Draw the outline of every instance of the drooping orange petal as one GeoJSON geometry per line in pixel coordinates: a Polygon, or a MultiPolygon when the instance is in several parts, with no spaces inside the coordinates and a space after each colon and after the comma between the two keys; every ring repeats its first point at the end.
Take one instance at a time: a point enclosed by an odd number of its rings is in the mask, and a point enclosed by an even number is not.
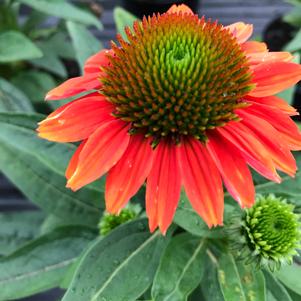
{"type": "Polygon", "coordinates": [[[106,123],[99,127],[88,139],[79,155],[77,167],[68,179],[67,186],[73,190],[77,190],[83,186],[99,178],[107,172],[110,168],[116,164],[125,151],[128,145],[130,136],[127,132],[130,125],[118,119],[106,123]]]}
{"type": "Polygon", "coordinates": [[[68,104],[50,114],[46,119],[39,123],[39,126],[37,130],[40,137],[53,141],[62,142],[76,142],[85,139],[90,135],[103,123],[114,118],[111,114],[115,107],[111,103],[107,102],[103,96],[99,95],[98,96],[86,97],[68,104]]]}
{"type": "Polygon", "coordinates": [[[176,210],[180,195],[181,187],[181,179],[176,152],[176,146],[172,143],[163,141],[159,143],[156,149],[152,167],[149,176],[147,177],[146,200],[146,210],[149,220],[149,228],[152,233],[158,226],[163,234],[165,234],[167,229],[171,223],[176,210]]]}
{"type": "Polygon", "coordinates": [[[257,85],[249,94],[250,96],[261,97],[273,95],[282,91],[297,83],[301,78],[301,66],[297,64],[288,62],[266,62],[256,66],[251,70],[254,72],[252,81],[257,85]]]}
{"type": "Polygon", "coordinates": [[[83,140],[76,150],[73,155],[70,161],[69,162],[68,166],[65,172],[65,175],[68,180],[71,177],[75,170],[76,170],[79,158],[79,156],[82,150],[85,145],[87,140],[83,140]]]}
{"type": "Polygon", "coordinates": [[[271,180],[279,183],[282,181],[276,171],[273,161],[270,157],[269,153],[261,143],[257,139],[248,128],[239,122],[230,122],[224,127],[222,127],[215,129],[234,146],[240,151],[240,153],[249,165],[255,169],[258,173],[271,180]]]}
{"type": "Polygon", "coordinates": [[[254,134],[257,138],[264,146],[268,151],[272,160],[277,168],[278,169],[290,175],[290,176],[294,176],[296,172],[296,163],[294,158],[287,147],[288,146],[279,139],[275,139],[275,137],[279,136],[278,131],[273,128],[269,123],[262,119],[252,114],[245,110],[237,110],[236,112],[242,119],[241,123],[246,125],[254,134]]]}
{"type": "Polygon", "coordinates": [[[190,14],[194,14],[192,10],[187,6],[184,4],[178,5],[174,4],[168,9],[167,13],[175,13],[190,14]]]}
{"type": "Polygon", "coordinates": [[[252,65],[257,65],[262,63],[279,62],[288,62],[292,60],[293,58],[293,56],[288,52],[258,52],[256,53],[252,53],[247,55],[249,63],[252,65]]]}
{"type": "Polygon", "coordinates": [[[84,72],[85,74],[92,73],[98,73],[101,71],[101,67],[107,67],[110,63],[109,56],[113,55],[115,51],[111,50],[104,49],[92,56],[87,59],[84,66],[84,72]]]}
{"type": "Polygon", "coordinates": [[[261,118],[265,120],[275,128],[279,132],[278,139],[282,139],[287,145],[291,150],[301,150],[301,133],[297,125],[293,122],[289,116],[283,113],[280,110],[256,103],[253,103],[251,107],[250,105],[246,110],[261,118]]]}
{"type": "Polygon", "coordinates": [[[184,139],[178,149],[179,161],[184,188],[190,202],[195,211],[202,217],[209,227],[223,224],[223,214],[224,206],[222,182],[219,172],[214,162],[205,146],[203,146],[200,142],[193,138],[184,139]]]}
{"type": "Polygon", "coordinates": [[[251,174],[249,169],[245,161],[236,149],[225,139],[218,133],[216,131],[212,131],[209,135],[208,149],[217,166],[220,173],[222,175],[223,181],[228,191],[239,204],[242,208],[249,207],[253,205],[255,201],[255,190],[251,174]]]}
{"type": "Polygon", "coordinates": [[[254,41],[248,41],[242,44],[241,45],[242,51],[243,49],[246,53],[247,54],[258,53],[262,52],[266,52],[268,51],[267,46],[265,43],[254,41]]]}
{"type": "Polygon", "coordinates": [[[106,188],[105,192],[106,208],[107,211],[114,214],[119,213],[129,200],[139,189],[143,184],[150,171],[152,165],[154,153],[151,147],[151,143],[150,139],[145,139],[143,135],[132,135],[129,144],[123,155],[114,167],[110,170],[106,179],[106,188]]]}
{"type": "Polygon", "coordinates": [[[228,26],[225,26],[225,28],[230,30],[230,31],[236,38],[238,43],[243,43],[249,39],[253,32],[253,25],[244,23],[245,22],[236,22],[238,23],[234,23],[228,26]]]}
{"type": "Polygon", "coordinates": [[[252,97],[248,96],[243,98],[248,102],[253,104],[254,103],[260,105],[267,106],[271,108],[278,109],[283,113],[290,115],[290,116],[299,115],[299,114],[295,108],[289,105],[286,101],[281,98],[276,96],[260,97],[252,97]]]}
{"type": "Polygon", "coordinates": [[[53,89],[48,92],[45,98],[45,100],[57,100],[66,98],[77,95],[77,94],[99,88],[101,84],[99,79],[98,78],[98,73],[89,73],[89,74],[79,77],[72,78],[66,81],[57,87],[53,89]]]}

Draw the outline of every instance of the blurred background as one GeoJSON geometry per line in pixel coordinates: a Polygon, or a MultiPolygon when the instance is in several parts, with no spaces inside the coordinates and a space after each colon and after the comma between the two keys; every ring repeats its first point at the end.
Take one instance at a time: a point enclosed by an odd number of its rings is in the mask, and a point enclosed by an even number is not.
{"type": "MultiPolygon", "coordinates": [[[[116,8],[121,7],[138,17],[156,12],[163,12],[174,3],[184,3],[190,6],[196,13],[218,21],[225,25],[240,21],[254,24],[254,32],[253,39],[265,41],[270,49],[274,51],[286,49],[294,53],[296,62],[300,59],[299,53],[301,46],[301,1],[263,0],[192,0],[188,1],[150,0],[94,0],[78,1],[56,0],[0,0],[0,111],[36,111],[43,114],[48,114],[59,105],[55,102],[47,104],[42,100],[46,92],[67,78],[81,75],[82,65],[86,58],[103,48],[109,47],[110,41],[114,39],[119,26],[119,22],[124,16],[124,11],[116,8]],[[27,99],[26,103],[19,103],[20,98],[27,99]]],[[[28,202],[19,190],[6,178],[0,172],[0,212],[27,210],[38,208],[33,204],[28,202]]],[[[282,96],[291,104],[298,108],[301,104],[299,86],[285,92],[282,96]]],[[[58,300],[61,294],[59,290],[52,291],[22,300],[58,300]]],[[[9,245],[9,237],[2,238],[0,225],[0,247],[9,245]]],[[[35,232],[25,231],[23,239],[27,240],[34,236],[35,232]]]]}

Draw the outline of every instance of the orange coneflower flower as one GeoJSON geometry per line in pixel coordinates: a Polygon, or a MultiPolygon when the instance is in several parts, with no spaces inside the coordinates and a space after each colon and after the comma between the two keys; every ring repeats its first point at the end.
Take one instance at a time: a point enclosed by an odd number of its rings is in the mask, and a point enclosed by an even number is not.
{"type": "Polygon", "coordinates": [[[112,49],[101,51],[87,60],[83,76],[71,79],[49,92],[45,98],[51,100],[66,98],[87,91],[95,91],[63,106],[48,116],[38,127],[39,136],[53,141],[64,142],[82,141],[72,158],[66,171],[67,187],[77,190],[108,172],[105,191],[106,209],[111,213],[118,213],[146,181],[146,208],[151,232],[158,227],[164,234],[172,221],[183,185],[194,210],[205,220],[209,227],[223,224],[223,183],[236,201],[243,207],[250,207],[254,202],[254,187],[248,165],[265,177],[276,182],[281,182],[277,169],[294,177],[296,170],[296,163],[290,151],[301,149],[301,136],[290,116],[298,113],[281,99],[273,95],[301,80],[301,66],[291,62],[292,56],[286,52],[269,52],[263,42],[246,42],[252,33],[252,26],[240,22],[224,27],[218,23],[199,18],[185,5],[173,5],[165,14],[152,16],[135,22],[132,30],[126,27],[127,41],[118,36],[119,46],[112,42],[112,49]]]}

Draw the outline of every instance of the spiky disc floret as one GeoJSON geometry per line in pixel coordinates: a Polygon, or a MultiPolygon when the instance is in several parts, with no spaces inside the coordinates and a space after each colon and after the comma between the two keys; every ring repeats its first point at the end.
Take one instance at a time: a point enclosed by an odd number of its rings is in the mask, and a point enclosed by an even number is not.
{"type": "Polygon", "coordinates": [[[253,87],[250,81],[251,75],[248,67],[246,58],[235,38],[219,24],[199,19],[197,15],[167,13],[146,18],[141,22],[136,21],[133,26],[133,31],[126,29],[128,43],[119,36],[120,48],[113,43],[112,47],[115,54],[110,60],[111,64],[104,69],[105,75],[101,80],[103,84],[102,92],[116,107],[115,116],[132,124],[131,133],[141,132],[156,139],[163,137],[170,136],[177,138],[181,135],[190,135],[201,140],[206,139],[206,130],[221,126],[231,120],[237,120],[234,110],[245,105],[240,99],[253,87]]]}
{"type": "Polygon", "coordinates": [[[246,210],[237,229],[240,233],[241,240],[238,236],[232,238],[236,240],[236,245],[240,254],[247,259],[247,262],[255,261],[260,266],[266,266],[272,269],[279,268],[282,263],[291,263],[293,256],[297,254],[296,249],[300,247],[301,233],[300,215],[294,212],[294,206],[288,203],[283,199],[271,194],[267,196],[259,196],[255,204],[252,208],[246,210]]]}

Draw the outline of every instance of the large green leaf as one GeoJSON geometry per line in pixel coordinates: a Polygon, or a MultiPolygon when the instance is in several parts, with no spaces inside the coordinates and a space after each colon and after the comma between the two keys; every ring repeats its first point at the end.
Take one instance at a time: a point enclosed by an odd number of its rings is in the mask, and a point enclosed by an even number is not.
{"type": "Polygon", "coordinates": [[[95,242],[83,257],[68,290],[63,298],[63,301],[98,301],[102,300],[119,301],[123,300],[132,301],[136,300],[148,287],[151,283],[159,262],[160,255],[163,251],[168,241],[168,237],[163,237],[158,231],[152,235],[148,232],[147,221],[144,219],[134,221],[123,225],[114,230],[107,236],[95,242]]]}
{"type": "Polygon", "coordinates": [[[31,71],[26,71],[18,73],[15,77],[12,78],[12,83],[24,92],[32,102],[39,102],[44,101],[45,96],[47,92],[56,86],[56,83],[54,79],[50,74],[44,72],[29,70],[31,71]]]}
{"type": "Polygon", "coordinates": [[[38,0],[40,1],[34,0],[20,0],[18,1],[31,7],[37,10],[50,15],[60,17],[65,19],[79,22],[83,24],[89,25],[93,25],[99,28],[103,27],[102,26],[99,20],[93,15],[87,11],[79,8],[65,0],[38,0]]]}
{"type": "Polygon", "coordinates": [[[290,296],[282,284],[275,278],[273,274],[268,271],[264,271],[265,278],[267,291],[268,291],[268,296],[267,301],[274,301],[272,300],[279,301],[292,301],[291,297],[290,296]]]}
{"type": "Polygon", "coordinates": [[[184,233],[173,238],[167,248],[162,258],[157,272],[155,277],[152,289],[152,296],[155,301],[182,301],[187,300],[188,296],[197,286],[201,281],[203,275],[205,263],[204,261],[206,248],[205,239],[190,235],[189,233],[184,233]]]}
{"type": "Polygon", "coordinates": [[[292,264],[292,265],[283,266],[280,270],[275,272],[276,277],[286,286],[293,291],[298,294],[301,295],[301,280],[300,282],[301,276],[301,266],[300,266],[296,264],[292,264]]]}
{"type": "MultiPolygon", "coordinates": [[[[42,42],[38,42],[37,44],[43,53],[43,57],[41,58],[35,59],[30,61],[31,64],[38,67],[50,72],[63,78],[67,76],[67,71],[64,65],[61,61],[56,52],[52,50],[52,49],[46,41],[46,43],[42,42]]],[[[50,88],[46,87],[47,90],[42,90],[43,96],[42,94],[42,98],[39,100],[43,100],[46,92],[52,88],[54,87],[52,85],[50,88]]],[[[39,82],[36,78],[34,82],[39,82]]],[[[71,45],[68,46],[71,48],[71,45]]]]}
{"type": "Polygon", "coordinates": [[[101,206],[104,206],[102,202],[97,202],[99,197],[98,192],[90,189],[84,189],[75,193],[65,187],[65,178],[52,170],[36,157],[4,143],[0,138],[0,170],[23,192],[26,197],[43,209],[48,212],[75,223],[85,223],[93,226],[97,224],[102,210],[101,206]]]}
{"type": "Polygon", "coordinates": [[[127,40],[127,37],[124,30],[125,27],[128,26],[131,28],[132,28],[133,22],[139,19],[124,9],[120,7],[115,7],[114,10],[114,18],[118,33],[120,33],[125,40],[127,40]]]}
{"type": "Polygon", "coordinates": [[[16,31],[7,31],[0,34],[0,63],[5,63],[22,60],[37,58],[42,56],[42,52],[24,35],[20,32],[16,31]]]}
{"type": "Polygon", "coordinates": [[[46,215],[40,211],[26,211],[22,212],[14,212],[0,213],[0,255],[6,255],[10,253],[26,242],[36,237],[39,233],[40,226],[46,215]]]}
{"type": "Polygon", "coordinates": [[[83,69],[84,63],[86,59],[98,52],[103,48],[101,42],[96,39],[92,34],[92,33],[87,30],[83,25],[70,21],[67,22],[67,26],[70,36],[71,36],[77,59],[78,62],[81,67],[82,71],[83,69]]]}
{"type": "Polygon", "coordinates": [[[95,238],[95,234],[90,228],[78,227],[66,227],[58,229],[31,242],[10,255],[0,260],[0,300],[6,300],[20,298],[26,296],[58,286],[63,277],[70,265],[74,262],[90,241],[95,238]]]}
{"type": "Polygon", "coordinates": [[[4,112],[8,111],[15,112],[33,112],[34,110],[32,104],[24,93],[16,87],[4,79],[0,77],[0,112],[4,112]]]}
{"type": "Polygon", "coordinates": [[[248,301],[251,295],[255,301],[265,301],[265,286],[264,277],[261,271],[254,271],[251,265],[246,266],[242,263],[235,262],[233,256],[229,253],[223,253],[218,261],[218,275],[219,281],[225,301],[231,301],[235,300],[248,301]]]}
{"type": "MultiPolygon", "coordinates": [[[[203,301],[223,301],[225,300],[222,293],[220,285],[219,286],[217,267],[217,262],[216,257],[212,258],[208,256],[206,262],[206,266],[205,275],[202,279],[201,286],[202,295],[204,296],[204,300],[200,299],[203,301]]],[[[210,254],[212,253],[209,250],[210,254]]],[[[201,300],[196,300],[199,301],[201,300]]]]}

